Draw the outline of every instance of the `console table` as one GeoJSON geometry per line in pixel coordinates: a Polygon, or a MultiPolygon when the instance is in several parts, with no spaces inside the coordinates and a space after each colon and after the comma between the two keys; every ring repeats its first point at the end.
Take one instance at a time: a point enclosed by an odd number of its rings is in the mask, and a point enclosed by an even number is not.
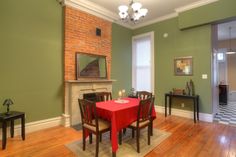
{"type": "Polygon", "coordinates": [[[14,136],[14,120],[17,119],[21,119],[21,135],[23,140],[25,140],[25,113],[23,112],[14,111],[10,111],[9,114],[1,113],[0,116],[0,121],[2,124],[2,149],[5,149],[6,148],[7,136],[7,122],[10,121],[10,132],[12,139],[14,136]]]}
{"type": "Polygon", "coordinates": [[[194,119],[194,123],[196,123],[196,112],[197,114],[197,120],[199,120],[199,95],[189,96],[191,95],[178,95],[167,93],[165,95],[165,118],[167,115],[167,98],[169,98],[169,115],[171,115],[172,97],[173,98],[177,97],[175,98],[191,99],[193,100],[193,111],[194,119]]]}

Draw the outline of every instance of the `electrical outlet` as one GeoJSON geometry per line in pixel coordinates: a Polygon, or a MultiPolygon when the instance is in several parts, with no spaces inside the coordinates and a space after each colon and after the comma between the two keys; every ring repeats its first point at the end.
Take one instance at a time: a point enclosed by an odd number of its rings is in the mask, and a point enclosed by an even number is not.
{"type": "Polygon", "coordinates": [[[181,107],[184,108],[185,104],[183,103],[181,103],[181,107]]]}

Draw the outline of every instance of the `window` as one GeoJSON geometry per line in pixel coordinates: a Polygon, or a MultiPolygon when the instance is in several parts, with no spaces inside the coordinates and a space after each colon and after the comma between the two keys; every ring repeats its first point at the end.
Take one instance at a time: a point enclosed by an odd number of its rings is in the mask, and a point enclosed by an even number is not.
{"type": "Polygon", "coordinates": [[[152,31],[151,33],[147,33],[142,35],[134,36],[133,39],[133,44],[132,63],[132,85],[135,90],[139,91],[143,90],[151,92],[155,93],[154,92],[154,34],[152,31]]]}

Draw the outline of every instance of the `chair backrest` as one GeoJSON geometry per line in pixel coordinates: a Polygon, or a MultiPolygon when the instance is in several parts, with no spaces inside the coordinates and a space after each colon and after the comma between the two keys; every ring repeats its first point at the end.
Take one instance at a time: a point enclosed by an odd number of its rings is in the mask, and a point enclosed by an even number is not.
{"type": "Polygon", "coordinates": [[[154,103],[155,97],[151,97],[143,100],[140,100],[139,105],[137,117],[137,126],[139,126],[139,123],[146,121],[151,119],[151,116],[154,103]]]}
{"type": "Polygon", "coordinates": [[[96,127],[96,131],[98,131],[98,120],[96,112],[96,104],[95,102],[84,99],[79,99],[78,102],[79,100],[79,104],[81,115],[82,124],[84,127],[84,123],[85,124],[92,127],[96,127]]]}
{"type": "Polygon", "coordinates": [[[142,100],[147,99],[152,97],[152,93],[145,91],[137,91],[137,94],[136,94],[138,98],[140,98],[142,100]]]}
{"type": "Polygon", "coordinates": [[[98,92],[100,93],[96,93],[96,96],[97,102],[104,101],[112,100],[112,96],[111,92],[98,92]]]}

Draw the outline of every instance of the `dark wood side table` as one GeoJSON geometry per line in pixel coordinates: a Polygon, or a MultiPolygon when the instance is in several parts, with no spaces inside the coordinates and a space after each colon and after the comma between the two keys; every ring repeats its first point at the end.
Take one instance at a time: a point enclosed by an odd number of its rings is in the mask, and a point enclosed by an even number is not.
{"type": "Polygon", "coordinates": [[[192,99],[193,101],[193,111],[194,119],[194,123],[196,123],[196,112],[197,114],[197,119],[199,122],[199,95],[189,96],[191,95],[176,95],[168,93],[166,93],[165,96],[165,118],[167,115],[167,98],[169,98],[169,115],[171,115],[171,114],[172,98],[176,97],[179,98],[188,99],[192,99]]]}
{"type": "Polygon", "coordinates": [[[25,113],[23,112],[13,111],[8,112],[11,114],[8,115],[4,113],[1,113],[0,116],[0,121],[2,124],[2,149],[5,149],[6,148],[7,138],[7,122],[10,121],[10,130],[11,138],[15,137],[14,136],[14,120],[17,119],[21,119],[21,135],[23,140],[25,140],[25,113]]]}

